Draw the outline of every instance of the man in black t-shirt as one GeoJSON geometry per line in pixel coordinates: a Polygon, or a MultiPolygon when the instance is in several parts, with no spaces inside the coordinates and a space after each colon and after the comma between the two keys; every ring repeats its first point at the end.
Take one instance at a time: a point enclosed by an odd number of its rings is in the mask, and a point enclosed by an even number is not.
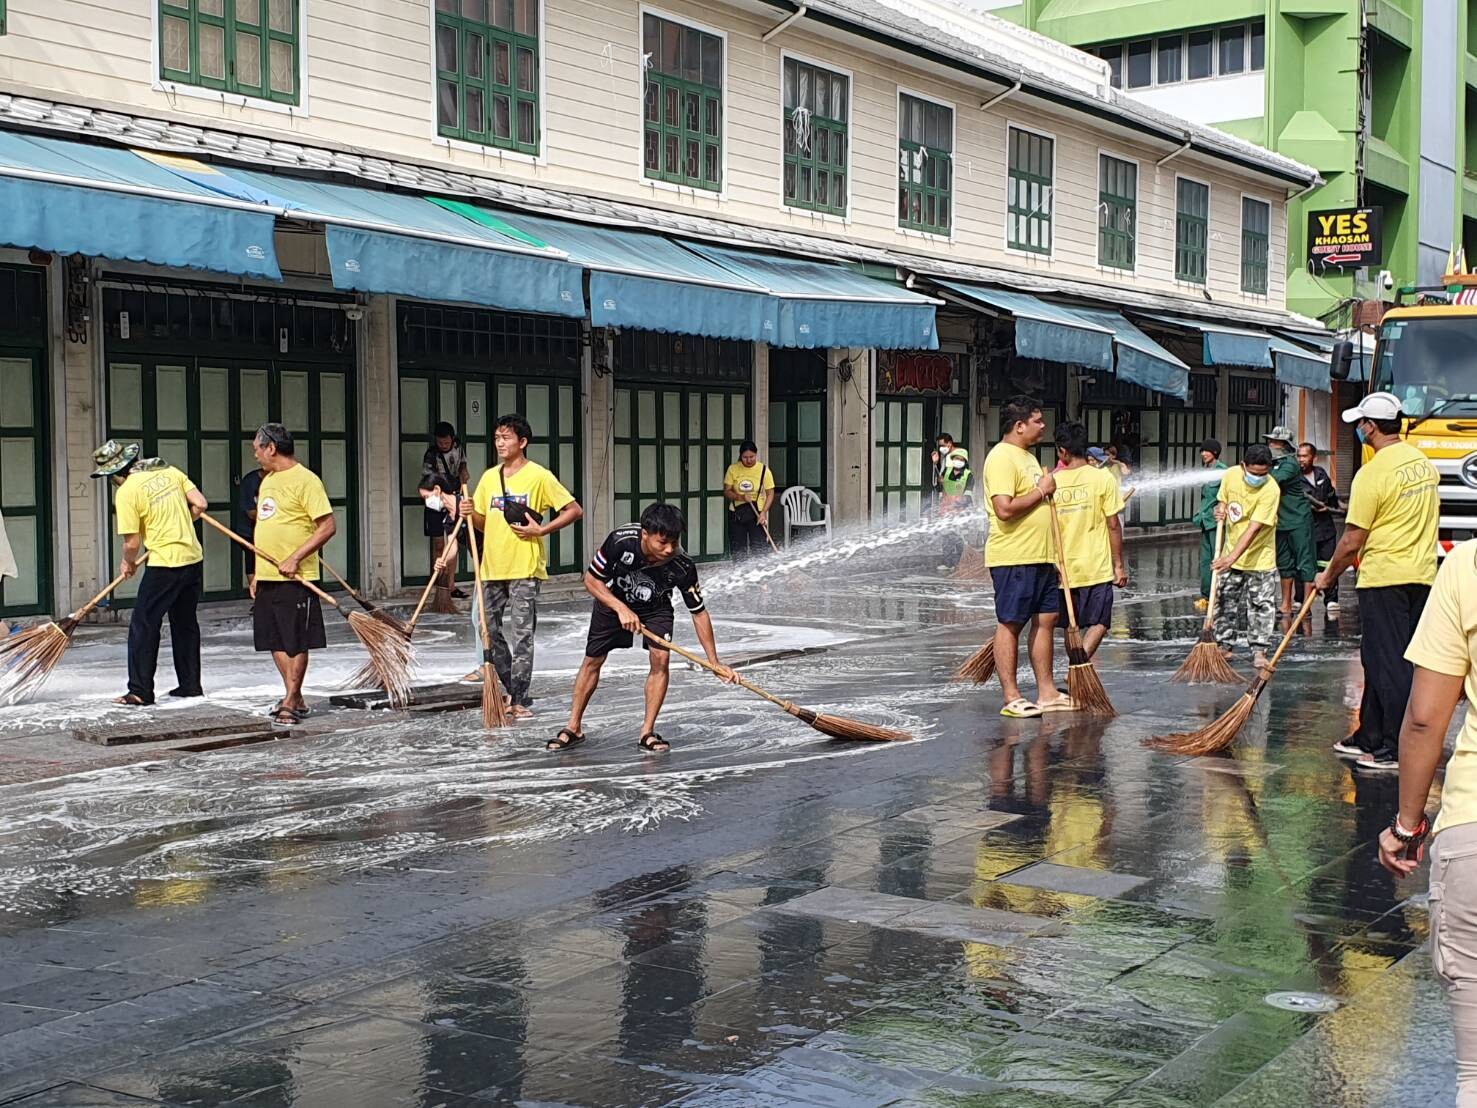
{"type": "MultiPolygon", "coordinates": [[[[629,524],[608,534],[583,576],[587,590],[595,599],[583,664],[577,676],[569,722],[548,745],[548,750],[564,750],[583,742],[582,717],[598,685],[601,669],[610,650],[630,648],[641,626],[668,639],[674,629],[673,592],[680,592],[707,658],[732,682],[736,674],[719,660],[711,620],[702,597],[695,564],[679,547],[685,524],[683,514],[674,504],[656,503],[646,509],[639,524],[629,524]]],[[[668,688],[670,651],[642,637],[650,666],[645,688],[645,714],[639,745],[648,752],[663,752],[671,748],[654,729],[668,688]]]]}

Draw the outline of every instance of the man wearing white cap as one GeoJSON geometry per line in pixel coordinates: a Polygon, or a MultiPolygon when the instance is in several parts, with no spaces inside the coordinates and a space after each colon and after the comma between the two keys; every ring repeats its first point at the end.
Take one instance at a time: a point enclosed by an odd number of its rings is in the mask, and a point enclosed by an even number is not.
{"type": "Polygon", "coordinates": [[[1354,424],[1359,439],[1374,450],[1374,457],[1355,474],[1350,493],[1344,533],[1328,565],[1315,580],[1316,587],[1326,591],[1357,558],[1360,562],[1356,593],[1359,601],[1364,688],[1358,730],[1334,746],[1338,756],[1354,759],[1354,769],[1372,772],[1398,772],[1398,737],[1412,682],[1412,666],[1404,657],[1436,576],[1439,509],[1439,475],[1427,456],[1400,437],[1402,415],[1398,399],[1389,392],[1375,392],[1341,416],[1346,423],[1354,424]]]}

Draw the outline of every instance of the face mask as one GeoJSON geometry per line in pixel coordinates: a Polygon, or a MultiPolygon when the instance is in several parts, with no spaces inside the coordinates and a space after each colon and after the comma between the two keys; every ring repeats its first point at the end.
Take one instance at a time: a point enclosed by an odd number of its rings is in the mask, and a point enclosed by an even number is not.
{"type": "Polygon", "coordinates": [[[1263,486],[1267,481],[1270,475],[1264,474],[1258,475],[1256,474],[1246,473],[1244,478],[1247,485],[1253,488],[1257,488],[1263,486]]]}
{"type": "Polygon", "coordinates": [[[1355,431],[1357,439],[1361,444],[1365,444],[1367,440],[1364,432],[1362,426],[1356,426],[1355,431]]]}

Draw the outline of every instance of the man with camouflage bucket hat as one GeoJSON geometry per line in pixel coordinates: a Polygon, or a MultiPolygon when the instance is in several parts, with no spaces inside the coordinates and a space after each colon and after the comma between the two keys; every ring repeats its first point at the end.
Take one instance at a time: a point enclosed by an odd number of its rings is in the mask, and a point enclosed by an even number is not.
{"type": "Polygon", "coordinates": [[[168,695],[175,697],[201,697],[201,639],[196,609],[203,589],[202,550],[194,523],[209,506],[204,496],[184,473],[158,458],[141,458],[139,445],[110,439],[95,451],[93,477],[107,479],[117,488],[114,505],[117,531],[124,539],[118,573],[129,578],[136,572],[142,548],[147,545],[148,561],[135,599],[128,635],[128,691],[114,702],[125,706],[147,706],[154,702],[154,684],[163,620],[168,615],[177,685],[168,695]]]}
{"type": "Polygon", "coordinates": [[[1295,582],[1302,582],[1306,588],[1318,574],[1314,518],[1312,507],[1305,494],[1306,486],[1294,446],[1295,433],[1286,425],[1278,425],[1264,436],[1275,460],[1271,474],[1281,493],[1276,533],[1276,562],[1281,584],[1281,615],[1291,616],[1295,582]]]}

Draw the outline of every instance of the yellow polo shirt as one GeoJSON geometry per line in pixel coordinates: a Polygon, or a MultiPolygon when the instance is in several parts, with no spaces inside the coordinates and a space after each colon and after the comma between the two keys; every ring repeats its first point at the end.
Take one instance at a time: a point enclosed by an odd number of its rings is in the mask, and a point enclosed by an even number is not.
{"type": "MultiPolygon", "coordinates": [[[[334,513],[322,480],[300,463],[285,470],[268,473],[261,483],[258,499],[254,546],[278,562],[294,554],[316,530],[317,520],[334,513]]],[[[316,581],[320,575],[319,555],[315,552],[300,563],[297,576],[307,581],[316,581]]],[[[255,560],[257,581],[281,581],[285,579],[275,566],[260,557],[255,560]]]]}
{"type": "Polygon", "coordinates": [[[183,472],[172,466],[157,469],[131,472],[118,489],[115,498],[116,531],[121,535],[139,534],[149,554],[148,565],[163,568],[178,568],[202,561],[203,555],[186,494],[197,487],[183,472]]]}
{"type": "MultiPolygon", "coordinates": [[[[775,484],[772,472],[762,461],[752,466],[745,466],[738,462],[734,462],[727,468],[724,478],[724,486],[732,488],[741,494],[744,500],[758,502],[763,491],[774,489],[775,484]]],[[[728,511],[736,510],[740,502],[728,501],[728,511]]]]}
{"type": "Polygon", "coordinates": [[[1233,551],[1253,521],[1263,525],[1251,544],[1232,568],[1241,571],[1256,572],[1276,569],[1276,526],[1280,504],[1280,488],[1270,475],[1261,487],[1253,487],[1246,482],[1246,472],[1242,466],[1235,466],[1225,470],[1217,500],[1227,506],[1225,551],[1233,551]]]}
{"type": "Polygon", "coordinates": [[[1380,450],[1356,472],[1351,488],[1346,518],[1347,524],[1369,532],[1359,559],[1358,588],[1371,588],[1410,584],[1430,584],[1436,577],[1439,514],[1439,475],[1430,460],[1416,447],[1403,440],[1380,450]]]}
{"type": "Polygon", "coordinates": [[[1448,676],[1464,678],[1465,713],[1452,756],[1447,764],[1436,831],[1460,824],[1477,821],[1477,724],[1472,705],[1477,704],[1477,668],[1473,665],[1477,642],[1477,540],[1470,540],[1453,548],[1442,564],[1416,630],[1405,652],[1405,658],[1416,666],[1448,676]]]}
{"type": "Polygon", "coordinates": [[[1021,447],[1003,441],[993,446],[986,457],[983,473],[983,486],[989,525],[986,546],[986,563],[992,567],[1054,563],[1056,559],[1049,512],[1044,503],[1009,521],[1002,521],[996,515],[994,501],[995,496],[1019,497],[1035,488],[1043,472],[1035,456],[1021,447]]]}
{"type": "Polygon", "coordinates": [[[1107,470],[1086,465],[1076,468],[1057,470],[1054,475],[1058,487],[1054,499],[1062,534],[1063,555],[1067,580],[1074,589],[1111,582],[1113,575],[1109,520],[1123,511],[1125,506],[1117,478],[1107,470]]]}
{"type": "Polygon", "coordinates": [[[475,510],[486,518],[481,555],[483,580],[499,581],[547,578],[547,552],[544,538],[526,539],[514,533],[503,514],[505,489],[507,502],[524,504],[540,514],[544,522],[576,499],[548,469],[530,460],[515,473],[500,476],[498,466],[485,471],[479,481],[473,497],[475,510]]]}

